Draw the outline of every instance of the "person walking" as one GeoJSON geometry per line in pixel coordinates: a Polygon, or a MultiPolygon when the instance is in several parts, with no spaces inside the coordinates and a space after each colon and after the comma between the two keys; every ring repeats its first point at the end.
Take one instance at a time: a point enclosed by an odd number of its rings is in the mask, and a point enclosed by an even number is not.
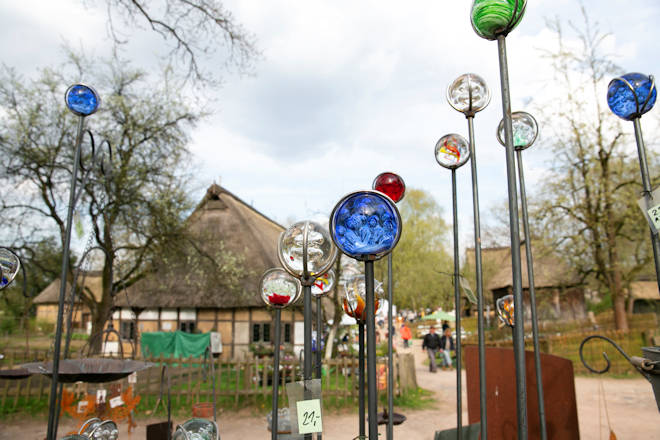
{"type": "Polygon", "coordinates": [[[431,326],[428,334],[425,335],[423,340],[422,349],[426,349],[429,359],[430,363],[429,365],[430,371],[434,373],[437,372],[436,359],[436,353],[441,346],[440,338],[435,332],[435,327],[431,326]]]}
{"type": "Polygon", "coordinates": [[[455,350],[454,343],[451,333],[451,329],[449,327],[444,330],[444,334],[440,339],[440,345],[439,350],[442,355],[443,359],[443,364],[442,369],[452,368],[451,352],[455,350]]]}
{"type": "Polygon", "coordinates": [[[411,330],[405,322],[401,327],[400,334],[401,337],[403,341],[403,345],[405,349],[409,347],[409,343],[412,338],[412,335],[411,330]]]}

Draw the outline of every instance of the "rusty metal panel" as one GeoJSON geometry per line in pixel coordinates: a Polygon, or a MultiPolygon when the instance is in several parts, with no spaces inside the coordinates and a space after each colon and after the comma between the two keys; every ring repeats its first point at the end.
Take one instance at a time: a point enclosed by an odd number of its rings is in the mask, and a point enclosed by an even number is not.
{"type": "MultiPolygon", "coordinates": [[[[486,347],[486,358],[487,431],[489,440],[515,440],[517,436],[516,391],[513,349],[486,347]]],[[[543,387],[548,439],[579,440],[579,434],[573,366],[571,361],[557,356],[541,354],[541,364],[543,376],[543,387]]],[[[467,381],[468,415],[470,424],[479,422],[480,414],[478,356],[477,346],[469,345],[464,348],[467,381]]],[[[528,434],[529,440],[540,439],[539,426],[538,402],[533,352],[525,351],[526,367],[528,434]]]]}

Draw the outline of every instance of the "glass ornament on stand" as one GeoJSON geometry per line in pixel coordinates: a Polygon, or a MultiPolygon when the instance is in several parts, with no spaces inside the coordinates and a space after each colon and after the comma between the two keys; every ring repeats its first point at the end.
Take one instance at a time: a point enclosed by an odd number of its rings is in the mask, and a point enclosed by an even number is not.
{"type": "Polygon", "coordinates": [[[193,418],[180,425],[178,425],[172,437],[172,440],[220,440],[217,424],[213,421],[207,420],[208,419],[193,418]]]}
{"type": "Polygon", "coordinates": [[[269,306],[276,308],[283,308],[289,306],[299,299],[301,292],[301,285],[299,280],[281,268],[273,268],[266,271],[262,277],[260,285],[261,299],[269,306]]]}
{"type": "Polygon", "coordinates": [[[335,286],[336,278],[334,270],[330,269],[329,271],[315,279],[315,280],[311,287],[311,294],[315,297],[319,297],[327,295],[335,286]]]}
{"type": "MultiPolygon", "coordinates": [[[[512,112],[513,145],[516,150],[524,150],[530,147],[535,141],[538,135],[538,126],[537,122],[533,116],[526,112],[512,112]]],[[[498,125],[497,134],[497,139],[502,146],[505,146],[504,135],[504,119],[502,119],[498,125]]]]}
{"type": "Polygon", "coordinates": [[[483,78],[473,73],[467,73],[460,76],[449,85],[447,89],[447,100],[451,107],[467,116],[474,116],[474,114],[482,110],[489,104],[491,97],[490,90],[483,78]]]}
{"type": "Polygon", "coordinates": [[[469,145],[467,141],[463,136],[456,134],[449,134],[440,138],[436,144],[435,149],[435,158],[438,163],[445,168],[452,169],[458,168],[465,164],[469,158],[469,145]]]}
{"type": "Polygon", "coordinates": [[[500,298],[496,301],[496,305],[498,317],[505,325],[514,328],[514,321],[515,311],[514,306],[513,295],[507,295],[500,298]]]}
{"type": "MultiPolygon", "coordinates": [[[[366,296],[365,281],[364,276],[356,276],[344,285],[344,296],[342,300],[342,305],[345,313],[359,322],[365,322],[366,318],[365,298],[366,296]]],[[[379,310],[384,291],[382,287],[382,283],[375,279],[375,288],[374,315],[379,310]]]]}
{"type": "Polygon", "coordinates": [[[630,121],[640,117],[652,109],[657,99],[657,92],[653,76],[639,73],[628,73],[611,81],[608,86],[607,99],[608,105],[612,112],[619,117],[625,120],[630,121]]]}
{"type": "Polygon", "coordinates": [[[499,36],[505,36],[518,25],[524,14],[526,6],[526,0],[474,0],[471,9],[471,21],[473,29],[480,37],[490,40],[495,40],[499,36]]]}
{"type": "Polygon", "coordinates": [[[7,248],[0,247],[0,291],[11,284],[21,267],[21,263],[19,257],[14,252],[7,248]]]}
{"type": "Polygon", "coordinates": [[[377,191],[384,193],[396,203],[403,199],[405,192],[405,184],[402,178],[397,174],[390,172],[383,172],[376,177],[372,185],[372,188],[377,191]]]}
{"type": "Polygon", "coordinates": [[[295,223],[281,234],[278,245],[278,254],[281,263],[285,270],[299,279],[316,278],[328,271],[336,259],[337,251],[326,229],[316,222],[308,221],[301,221],[295,223]]]}

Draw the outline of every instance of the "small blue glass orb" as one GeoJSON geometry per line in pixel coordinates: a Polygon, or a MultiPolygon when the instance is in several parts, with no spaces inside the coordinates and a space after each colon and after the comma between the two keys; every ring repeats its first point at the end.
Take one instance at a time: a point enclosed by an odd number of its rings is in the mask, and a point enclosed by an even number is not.
{"type": "Polygon", "coordinates": [[[399,212],[394,202],[385,194],[375,191],[359,191],[347,195],[339,201],[332,211],[330,218],[330,231],[331,237],[337,247],[345,254],[358,260],[365,261],[377,260],[388,254],[398,243],[401,233],[402,224],[399,212]]]}
{"type": "Polygon", "coordinates": [[[651,110],[656,101],[657,93],[653,76],[636,73],[629,73],[614,79],[608,85],[607,101],[609,107],[614,114],[625,120],[631,121],[641,116],[651,110]]]}
{"type": "Polygon", "coordinates": [[[65,102],[70,111],[79,116],[88,116],[96,112],[100,103],[100,98],[94,89],[88,86],[81,84],[74,84],[68,88],[65,94],[65,102]]]}
{"type": "Polygon", "coordinates": [[[455,169],[465,164],[469,158],[469,143],[463,136],[456,134],[448,134],[439,139],[435,146],[435,153],[436,161],[442,166],[449,169],[455,169]]]}

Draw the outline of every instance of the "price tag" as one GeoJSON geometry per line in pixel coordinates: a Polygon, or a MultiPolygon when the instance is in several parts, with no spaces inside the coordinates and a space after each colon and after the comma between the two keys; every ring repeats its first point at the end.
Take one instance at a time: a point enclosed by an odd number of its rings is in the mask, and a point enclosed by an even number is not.
{"type": "Polygon", "coordinates": [[[98,389],[96,393],[96,402],[97,404],[101,404],[106,402],[106,398],[107,392],[105,389],[98,389]]]}
{"type": "Polygon", "coordinates": [[[132,372],[128,377],[128,383],[131,384],[136,384],[137,382],[137,372],[132,372]]]}
{"type": "Polygon", "coordinates": [[[110,399],[109,403],[111,408],[115,408],[115,407],[123,405],[124,403],[122,399],[121,395],[110,399]]]}
{"type": "Polygon", "coordinates": [[[322,421],[320,401],[319,399],[314,399],[310,400],[297,401],[298,430],[300,434],[305,434],[318,432],[322,432],[322,421]]]}
{"type": "Polygon", "coordinates": [[[81,414],[85,412],[87,409],[88,405],[88,401],[86,400],[82,400],[78,402],[77,411],[77,413],[81,414]]]}
{"type": "Polygon", "coordinates": [[[656,188],[650,195],[650,197],[643,197],[638,200],[638,205],[646,218],[653,233],[656,234],[660,229],[660,188],[656,188]]]}

